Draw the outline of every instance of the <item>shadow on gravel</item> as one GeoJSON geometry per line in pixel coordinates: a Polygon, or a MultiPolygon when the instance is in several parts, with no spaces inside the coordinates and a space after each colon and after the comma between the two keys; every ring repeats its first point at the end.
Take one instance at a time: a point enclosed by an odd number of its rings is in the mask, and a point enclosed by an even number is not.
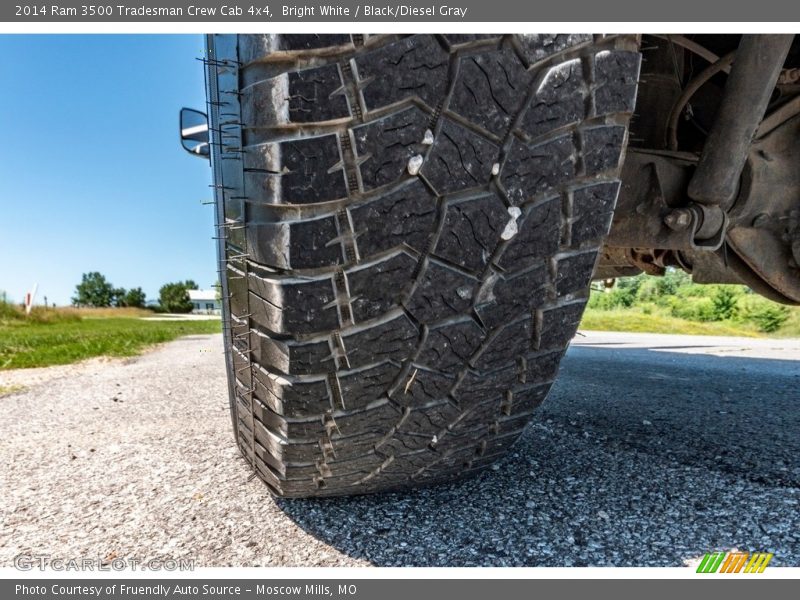
{"type": "Polygon", "coordinates": [[[302,528],[346,554],[382,566],[569,566],[573,565],[678,566],[715,548],[775,552],[773,564],[799,566],[800,558],[800,362],[702,356],[637,349],[626,350],[573,346],[564,360],[559,380],[530,428],[505,460],[475,479],[402,493],[316,501],[277,501],[280,508],[302,528]]]}

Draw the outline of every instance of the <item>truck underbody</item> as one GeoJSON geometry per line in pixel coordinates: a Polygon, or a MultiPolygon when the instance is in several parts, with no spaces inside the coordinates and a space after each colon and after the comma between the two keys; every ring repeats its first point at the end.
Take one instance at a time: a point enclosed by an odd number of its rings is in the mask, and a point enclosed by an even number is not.
{"type": "Polygon", "coordinates": [[[622,174],[622,185],[612,225],[594,278],[607,279],[644,272],[653,275],[663,275],[667,267],[680,268],[691,274],[696,283],[744,283],[760,294],[781,303],[800,304],[800,68],[800,47],[792,36],[770,35],[643,36],[641,49],[643,58],[636,109],[630,124],[630,139],[622,174]]]}

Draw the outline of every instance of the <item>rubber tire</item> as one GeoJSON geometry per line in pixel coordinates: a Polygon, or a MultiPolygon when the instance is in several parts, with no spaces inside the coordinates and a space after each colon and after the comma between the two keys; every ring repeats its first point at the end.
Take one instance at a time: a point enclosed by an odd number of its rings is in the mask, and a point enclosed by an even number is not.
{"type": "Polygon", "coordinates": [[[280,497],[304,497],[361,494],[449,480],[476,472],[497,460],[515,442],[552,385],[560,360],[581,319],[596,258],[612,218],[640,66],[637,36],[541,35],[350,36],[346,35],[220,35],[209,37],[211,124],[226,287],[225,303],[235,430],[240,449],[258,476],[280,497]]]}

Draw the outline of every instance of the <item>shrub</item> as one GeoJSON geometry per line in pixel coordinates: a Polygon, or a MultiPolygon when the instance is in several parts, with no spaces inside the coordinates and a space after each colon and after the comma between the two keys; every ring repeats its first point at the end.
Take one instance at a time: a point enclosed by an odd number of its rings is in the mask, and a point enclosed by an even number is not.
{"type": "Polygon", "coordinates": [[[683,271],[678,269],[668,268],[664,276],[655,278],[655,286],[659,296],[671,296],[677,293],[679,289],[688,285],[692,286],[690,276],[683,271]]]}
{"type": "Polygon", "coordinates": [[[635,297],[640,287],[646,280],[644,273],[633,277],[624,277],[617,279],[617,290],[624,290],[635,297]]]}
{"type": "Polygon", "coordinates": [[[761,332],[770,333],[777,331],[788,319],[790,315],[789,308],[760,297],[751,296],[740,298],[736,308],[736,317],[743,321],[753,323],[761,332]]]}
{"type": "Polygon", "coordinates": [[[714,287],[704,284],[698,284],[690,282],[687,282],[676,289],[673,295],[677,297],[684,298],[710,297],[712,294],[712,288],[714,287]]]}
{"type": "Polygon", "coordinates": [[[637,291],[636,298],[636,302],[658,302],[660,295],[658,287],[658,278],[650,277],[641,283],[637,291]]]}
{"type": "Polygon", "coordinates": [[[593,290],[590,295],[590,297],[587,306],[589,308],[599,310],[608,310],[611,308],[609,304],[608,300],[609,293],[602,291],[595,291],[593,290]]]}
{"type": "Polygon", "coordinates": [[[726,320],[732,318],[736,310],[737,302],[739,295],[732,286],[721,285],[716,288],[712,297],[712,301],[714,312],[715,320],[726,320]]]}
{"type": "Polygon", "coordinates": [[[688,320],[704,322],[717,320],[712,299],[700,297],[688,297],[686,298],[674,297],[670,299],[670,311],[672,316],[688,320]]]}
{"type": "Polygon", "coordinates": [[[617,288],[609,292],[594,292],[591,294],[588,306],[598,310],[612,310],[618,308],[629,308],[634,304],[635,298],[635,291],[632,289],[621,289],[617,288]]]}

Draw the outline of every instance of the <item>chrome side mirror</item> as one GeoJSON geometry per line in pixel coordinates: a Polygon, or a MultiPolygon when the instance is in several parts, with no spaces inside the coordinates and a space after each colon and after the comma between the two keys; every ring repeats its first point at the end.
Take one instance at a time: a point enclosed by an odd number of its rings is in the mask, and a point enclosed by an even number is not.
{"type": "Polygon", "coordinates": [[[185,108],[180,109],[180,136],[182,147],[190,154],[208,159],[210,155],[209,131],[207,115],[204,113],[193,109],[185,108]]]}

